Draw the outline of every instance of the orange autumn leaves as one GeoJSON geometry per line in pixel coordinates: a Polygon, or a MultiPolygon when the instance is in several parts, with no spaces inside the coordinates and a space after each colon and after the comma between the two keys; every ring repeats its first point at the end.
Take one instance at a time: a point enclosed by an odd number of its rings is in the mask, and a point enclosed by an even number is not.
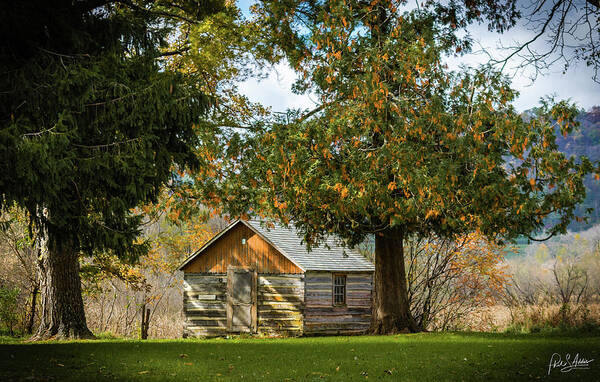
{"type": "Polygon", "coordinates": [[[503,295],[505,288],[510,282],[510,275],[506,273],[507,267],[504,263],[504,256],[508,248],[504,247],[486,239],[480,232],[472,232],[456,240],[463,245],[452,256],[450,260],[450,265],[451,273],[456,276],[458,284],[463,286],[471,292],[471,298],[475,298],[478,302],[490,306],[496,304],[499,298],[503,295]]]}

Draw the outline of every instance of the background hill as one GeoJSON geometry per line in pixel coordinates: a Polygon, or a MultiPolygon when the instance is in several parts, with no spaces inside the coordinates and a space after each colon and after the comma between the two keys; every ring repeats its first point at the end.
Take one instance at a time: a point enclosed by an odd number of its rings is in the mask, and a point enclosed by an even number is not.
{"type": "MultiPolygon", "coordinates": [[[[557,142],[561,151],[568,155],[573,155],[578,156],[585,155],[593,162],[600,161],[600,106],[595,106],[591,110],[586,112],[582,111],[577,119],[580,123],[579,129],[566,137],[559,134],[557,142]]],[[[588,223],[572,221],[568,229],[575,232],[585,230],[596,224],[600,224],[600,182],[595,180],[592,175],[585,182],[588,192],[585,202],[578,207],[578,216],[583,216],[588,208],[594,208],[588,223]]]]}

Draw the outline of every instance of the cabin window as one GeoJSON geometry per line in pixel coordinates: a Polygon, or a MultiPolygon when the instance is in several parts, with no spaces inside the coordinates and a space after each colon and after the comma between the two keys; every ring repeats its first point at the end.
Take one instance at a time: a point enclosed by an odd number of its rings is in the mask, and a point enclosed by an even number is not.
{"type": "Polygon", "coordinates": [[[346,275],[333,274],[333,305],[346,305],[346,275]]]}

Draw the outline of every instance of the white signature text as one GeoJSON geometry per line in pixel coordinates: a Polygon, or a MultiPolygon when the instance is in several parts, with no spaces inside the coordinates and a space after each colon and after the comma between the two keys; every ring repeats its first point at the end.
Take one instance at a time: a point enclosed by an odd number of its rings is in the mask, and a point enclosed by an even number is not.
{"type": "Polygon", "coordinates": [[[565,354],[564,359],[559,353],[553,353],[550,359],[548,369],[548,375],[550,375],[551,371],[555,369],[559,369],[563,373],[569,372],[573,370],[586,369],[590,368],[589,364],[595,360],[593,359],[587,359],[577,353],[573,357],[568,353],[565,354]]]}

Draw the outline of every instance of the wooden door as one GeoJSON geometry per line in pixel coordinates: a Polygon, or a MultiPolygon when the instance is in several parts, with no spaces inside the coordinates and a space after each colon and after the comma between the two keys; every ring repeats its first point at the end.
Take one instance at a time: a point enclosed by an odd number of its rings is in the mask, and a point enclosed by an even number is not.
{"type": "Polygon", "coordinates": [[[257,326],[257,274],[255,270],[232,267],[228,268],[227,297],[227,327],[229,332],[256,332],[257,326]]]}

